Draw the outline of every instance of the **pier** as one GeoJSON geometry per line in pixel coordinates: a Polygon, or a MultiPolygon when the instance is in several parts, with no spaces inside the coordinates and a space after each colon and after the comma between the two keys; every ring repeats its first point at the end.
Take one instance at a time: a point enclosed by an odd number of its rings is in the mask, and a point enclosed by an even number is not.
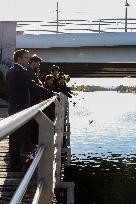
{"type": "MultiPolygon", "coordinates": [[[[74,204],[74,182],[64,182],[65,167],[70,165],[71,156],[70,141],[70,134],[69,111],[69,104],[67,98],[62,93],[60,96],[60,101],[58,101],[56,97],[53,97],[36,105],[31,107],[11,116],[5,118],[0,121],[0,164],[0,193],[1,197],[0,202],[6,204],[6,203],[15,204],[20,203],[46,204],[57,203],[74,204]],[[38,150],[36,155],[34,159],[26,173],[20,172],[11,172],[9,165],[8,135],[13,132],[33,118],[38,122],[39,126],[39,133],[38,150]],[[47,107],[55,101],[55,121],[53,124],[50,120],[42,111],[47,107]]],[[[24,157],[27,155],[23,155],[24,157]]]]}
{"type": "MultiPolygon", "coordinates": [[[[3,204],[29,203],[48,204],[74,204],[74,183],[70,180],[65,180],[65,173],[69,173],[71,162],[70,133],[69,110],[69,103],[66,97],[62,93],[60,96],[60,102],[54,97],[9,117],[5,114],[0,122],[0,203],[3,204]],[[8,138],[11,133],[25,124],[33,118],[39,125],[39,134],[38,151],[31,165],[26,173],[22,172],[11,172],[9,165],[9,161],[8,138]],[[55,114],[56,118],[54,124],[49,120],[43,112],[53,101],[56,105],[55,114]]],[[[65,34],[65,33],[53,35],[49,34],[30,35],[17,33],[16,30],[16,22],[0,22],[1,49],[0,53],[2,57],[0,65],[5,77],[7,69],[12,65],[11,55],[15,49],[24,48],[30,50],[31,54],[37,53],[43,60],[40,67],[41,73],[48,73],[50,66],[53,64],[59,65],[64,72],[72,77],[136,77],[136,33],[85,33],[65,34]]],[[[23,159],[28,155],[22,154],[23,159]]],[[[76,164],[73,168],[75,173],[76,164]]],[[[79,174],[79,181],[81,177],[81,174],[79,174]]],[[[88,175],[88,171],[84,174],[88,175]]]]}

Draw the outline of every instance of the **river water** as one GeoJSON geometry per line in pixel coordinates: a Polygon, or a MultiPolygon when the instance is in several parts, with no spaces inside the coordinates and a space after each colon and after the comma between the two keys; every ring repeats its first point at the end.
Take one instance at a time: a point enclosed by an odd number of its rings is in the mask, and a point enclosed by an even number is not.
{"type": "Polygon", "coordinates": [[[129,93],[118,93],[114,91],[98,91],[96,92],[79,92],[77,96],[73,97],[70,101],[70,112],[71,134],[71,141],[72,153],[76,154],[80,154],[84,153],[86,154],[90,153],[102,155],[104,154],[107,155],[111,153],[116,154],[121,154],[124,156],[130,154],[136,154],[136,95],[129,93]],[[92,119],[94,121],[91,123],[92,119]],[[72,103],[76,103],[75,105],[72,103]]]}
{"type": "Polygon", "coordinates": [[[70,107],[71,142],[72,154],[72,164],[69,172],[71,172],[69,176],[75,183],[75,203],[97,204],[101,203],[114,204],[132,204],[136,203],[136,94],[128,93],[118,93],[114,91],[99,91],[97,92],[77,92],[77,95],[72,97],[69,101],[70,107]]]}

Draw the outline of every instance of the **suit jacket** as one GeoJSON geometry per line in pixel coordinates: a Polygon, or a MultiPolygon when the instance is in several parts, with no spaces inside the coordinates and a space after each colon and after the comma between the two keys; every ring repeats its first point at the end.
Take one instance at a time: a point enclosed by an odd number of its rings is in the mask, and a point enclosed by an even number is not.
{"type": "Polygon", "coordinates": [[[53,90],[56,92],[61,92],[67,96],[67,97],[72,98],[71,94],[69,93],[71,93],[70,88],[65,85],[67,84],[62,84],[58,81],[59,80],[55,78],[53,82],[53,88],[54,86],[53,90]]]}
{"type": "Polygon", "coordinates": [[[35,90],[35,94],[36,92],[41,95],[44,100],[53,96],[53,92],[46,89],[40,86],[33,80],[31,78],[27,71],[24,67],[16,63],[15,63],[13,67],[8,70],[7,75],[7,81],[9,97],[9,108],[8,110],[10,115],[18,112],[26,108],[30,107],[30,89],[31,89],[35,90]]]}
{"type": "MultiPolygon", "coordinates": [[[[30,106],[32,106],[40,102],[41,100],[41,94],[40,96],[39,92],[35,92],[35,89],[34,88],[30,88],[30,106]]],[[[34,71],[30,66],[29,68],[28,66],[27,71],[31,80],[35,81],[36,84],[39,84],[39,79],[35,72],[34,71]]]]}

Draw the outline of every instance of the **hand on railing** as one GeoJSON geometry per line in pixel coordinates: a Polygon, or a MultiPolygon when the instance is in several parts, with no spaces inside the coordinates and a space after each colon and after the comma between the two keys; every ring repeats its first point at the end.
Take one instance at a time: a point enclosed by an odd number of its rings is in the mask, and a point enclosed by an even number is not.
{"type": "Polygon", "coordinates": [[[53,96],[56,96],[57,98],[58,100],[60,96],[60,93],[57,92],[53,92],[53,96]]]}
{"type": "Polygon", "coordinates": [[[53,96],[57,96],[58,93],[57,92],[53,92],[53,96]]]}

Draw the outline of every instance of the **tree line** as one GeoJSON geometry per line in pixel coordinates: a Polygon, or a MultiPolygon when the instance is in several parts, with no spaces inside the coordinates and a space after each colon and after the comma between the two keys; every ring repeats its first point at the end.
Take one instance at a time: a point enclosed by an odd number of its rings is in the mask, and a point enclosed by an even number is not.
{"type": "Polygon", "coordinates": [[[71,89],[73,90],[71,91],[80,91],[87,92],[102,91],[116,91],[122,93],[136,93],[136,86],[128,86],[120,85],[116,87],[112,88],[114,87],[106,87],[91,85],[80,85],[76,86],[72,85],[71,89]]]}

